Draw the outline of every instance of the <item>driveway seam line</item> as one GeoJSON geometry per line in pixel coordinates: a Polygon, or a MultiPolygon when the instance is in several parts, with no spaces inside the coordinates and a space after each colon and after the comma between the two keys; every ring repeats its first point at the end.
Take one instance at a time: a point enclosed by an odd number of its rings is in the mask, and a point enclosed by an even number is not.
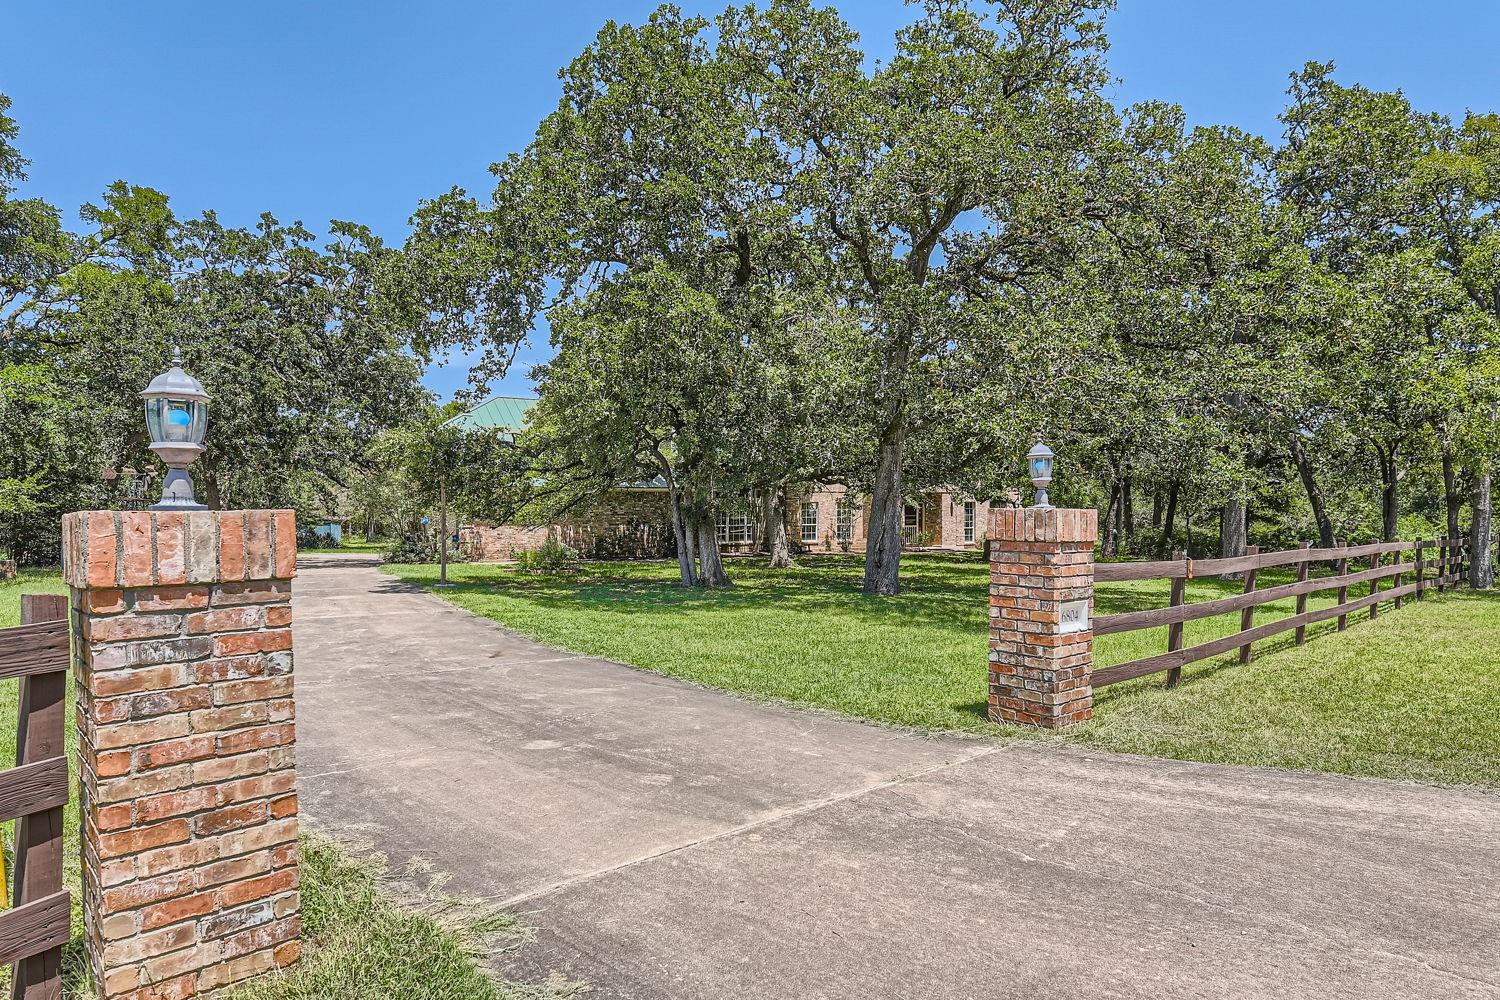
{"type": "Polygon", "coordinates": [[[991,746],[966,756],[855,789],[774,810],[770,814],[681,843],[672,845],[616,865],[596,869],[563,879],[546,886],[500,900],[495,905],[502,908],[509,908],[631,868],[701,846],[737,836],[786,820],[809,815],[825,808],[862,797],[952,768],[961,766],[999,752],[1003,747],[991,746]]]}

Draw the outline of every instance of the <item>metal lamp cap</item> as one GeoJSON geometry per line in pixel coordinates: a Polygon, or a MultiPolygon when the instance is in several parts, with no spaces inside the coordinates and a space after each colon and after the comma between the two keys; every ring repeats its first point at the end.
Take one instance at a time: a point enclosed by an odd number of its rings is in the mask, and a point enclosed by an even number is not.
{"type": "Polygon", "coordinates": [[[193,400],[207,402],[210,398],[202,384],[197,380],[183,371],[180,356],[175,351],[173,363],[169,370],[155,377],[141,394],[141,398],[169,398],[193,400]]]}

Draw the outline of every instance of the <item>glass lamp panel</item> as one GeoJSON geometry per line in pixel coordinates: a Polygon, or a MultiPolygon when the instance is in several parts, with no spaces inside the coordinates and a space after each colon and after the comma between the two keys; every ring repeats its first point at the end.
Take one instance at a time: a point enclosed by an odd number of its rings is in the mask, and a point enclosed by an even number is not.
{"type": "Polygon", "coordinates": [[[164,400],[157,398],[147,398],[144,403],[145,414],[151,441],[161,441],[166,440],[163,435],[163,416],[164,400]]]}
{"type": "Polygon", "coordinates": [[[169,399],[164,401],[162,418],[163,428],[166,435],[162,440],[178,443],[193,441],[190,436],[192,431],[194,402],[186,400],[169,399]]]}
{"type": "Polygon", "coordinates": [[[189,431],[189,440],[194,443],[201,444],[206,436],[207,406],[204,402],[196,400],[191,403],[192,413],[192,420],[189,431]]]}
{"type": "Polygon", "coordinates": [[[1050,473],[1050,462],[1044,457],[1032,458],[1032,478],[1039,479],[1048,477],[1050,473]]]}

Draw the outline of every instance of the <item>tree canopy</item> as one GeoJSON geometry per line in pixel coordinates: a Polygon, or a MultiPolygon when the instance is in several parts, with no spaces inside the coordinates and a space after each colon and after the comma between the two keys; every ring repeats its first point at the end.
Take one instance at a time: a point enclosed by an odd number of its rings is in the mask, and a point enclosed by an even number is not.
{"type": "Polygon", "coordinates": [[[138,393],[167,365],[175,347],[212,397],[207,451],[194,467],[201,498],[213,507],[291,506],[332,510],[378,432],[416,414],[428,397],[420,382],[423,360],[409,331],[394,279],[399,255],[357,224],[334,221],[324,246],[300,222],[286,226],[267,214],[251,229],[224,226],[212,211],[197,219],[177,220],[160,192],[116,182],[98,205],[82,208],[83,233],[64,228],[58,209],[38,199],[12,198],[24,164],[14,143],[18,130],[0,96],[0,364],[0,410],[7,432],[0,447],[0,521],[8,531],[2,545],[27,559],[55,559],[57,517],[62,511],[117,502],[120,469],[152,467],[138,393]]]}
{"type": "Polygon", "coordinates": [[[1294,75],[1278,143],[1223,126],[1187,128],[1181,109],[1157,101],[1120,109],[1105,98],[1108,3],[1079,0],[929,1],[896,37],[893,57],[873,66],[836,10],[801,0],[775,0],[766,7],[730,7],[711,22],[664,4],[641,26],[609,22],[561,75],[563,96],[527,148],[494,166],[497,184],[487,204],[456,190],[418,208],[406,261],[426,275],[423,308],[432,337],[488,347],[480,378],[498,369],[541,315],[549,318],[556,357],[537,372],[541,389],[524,477],[569,502],[651,474],[671,481],[684,582],[721,582],[717,566],[700,566],[712,512],[788,482],[842,481],[867,497],[866,591],[898,591],[902,509],[917,490],[942,484],[994,499],[1018,486],[1019,456],[1042,433],[1065,455],[1059,495],[1104,511],[1106,552],[1153,552],[1208,539],[1227,555],[1243,551],[1253,530],[1280,540],[1396,535],[1408,510],[1432,510],[1430,484],[1411,480],[1437,455],[1448,531],[1455,532],[1466,486],[1474,521],[1482,520],[1494,447],[1496,119],[1472,114],[1461,124],[1413,110],[1404,96],[1335,83],[1331,66],[1312,64],[1294,75]],[[1135,515],[1136,492],[1152,500],[1150,527],[1135,515]]]}
{"type": "MultiPolygon", "coordinates": [[[[665,4],[638,26],[610,21],[560,73],[560,99],[525,149],[501,157],[487,199],[456,188],[418,205],[404,246],[388,247],[357,223],[331,222],[326,239],[267,215],[249,229],[174,216],[163,193],[117,181],[70,226],[52,205],[17,195],[26,167],[8,100],[0,96],[0,418],[22,431],[0,444],[0,513],[9,549],[43,553],[56,512],[113,499],[99,471],[149,463],[135,395],[177,345],[214,397],[209,451],[196,468],[211,504],[331,506],[385,502],[387,482],[440,481],[458,509],[490,518],[559,516],[625,483],[664,483],[683,584],[727,586],[714,528],[720,515],[762,509],[778,525],[788,492],[811,483],[840,483],[865,501],[865,591],[898,593],[903,509],[930,488],[1006,503],[1024,487],[1021,456],[1040,435],[1060,453],[1055,499],[1101,510],[1105,555],[1143,555],[1423,534],[1470,532],[1476,583],[1489,583],[1491,487],[1500,429],[1500,116],[1474,111],[1457,120],[1339,78],[1330,64],[1311,63],[1292,74],[1279,137],[1187,122],[1181,108],[1155,100],[1123,108],[1108,99],[1107,0],[925,0],[895,37],[890,59],[872,62],[836,10],[805,0],[775,0],[699,18],[665,4]],[[517,439],[439,443],[421,368],[438,350],[467,350],[476,390],[509,371],[521,344],[545,323],[555,351],[534,373],[541,398],[517,439]]],[[[766,531],[774,560],[785,561],[785,541],[766,531]]],[[[399,506],[437,502],[412,487],[399,506]]]]}

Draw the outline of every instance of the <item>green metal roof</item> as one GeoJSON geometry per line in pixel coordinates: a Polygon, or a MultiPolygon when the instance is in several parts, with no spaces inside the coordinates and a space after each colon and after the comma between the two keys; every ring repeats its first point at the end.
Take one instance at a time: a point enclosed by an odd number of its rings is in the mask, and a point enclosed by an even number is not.
{"type": "Polygon", "coordinates": [[[467,430],[484,429],[496,429],[509,434],[518,433],[523,427],[526,414],[536,405],[536,399],[523,397],[492,396],[466,412],[450,419],[447,424],[467,430]]]}

